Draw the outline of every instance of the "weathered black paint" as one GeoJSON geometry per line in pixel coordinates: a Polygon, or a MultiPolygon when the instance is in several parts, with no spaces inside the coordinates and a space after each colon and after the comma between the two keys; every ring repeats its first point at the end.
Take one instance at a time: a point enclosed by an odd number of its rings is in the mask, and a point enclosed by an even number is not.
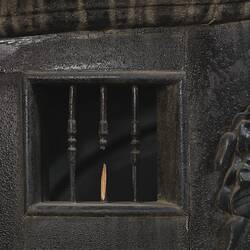
{"type": "MultiPolygon", "coordinates": [[[[227,249],[234,249],[239,245],[239,240],[245,229],[248,223],[247,220],[250,216],[249,211],[249,169],[250,171],[249,162],[249,130],[250,106],[243,112],[239,113],[234,117],[231,130],[223,135],[220,141],[216,157],[216,165],[220,171],[226,171],[225,176],[221,187],[218,194],[218,205],[221,209],[229,214],[230,218],[227,227],[231,228],[229,231],[232,239],[228,239],[227,245],[227,249]]],[[[225,227],[221,229],[225,231],[225,227]]]]}
{"type": "Polygon", "coordinates": [[[70,200],[73,202],[77,201],[76,200],[76,167],[77,147],[77,127],[76,114],[75,116],[76,110],[76,102],[77,90],[76,86],[72,85],[71,85],[69,89],[69,105],[68,103],[69,108],[68,127],[68,159],[70,175],[70,200]]]}
{"type": "Polygon", "coordinates": [[[2,0],[0,3],[0,37],[30,35],[82,30],[98,30],[122,28],[158,27],[160,26],[165,27],[183,25],[204,24],[208,25],[236,21],[249,20],[250,14],[249,1],[235,0],[208,0],[204,1],[182,0],[111,0],[99,1],[87,0],[61,1],[32,0],[28,1],[18,0],[2,0]]]}
{"type": "MultiPolygon", "coordinates": [[[[37,134],[42,134],[46,133],[41,122],[45,118],[37,117],[33,118],[35,113],[39,113],[39,108],[38,110],[34,107],[34,103],[38,102],[35,93],[32,97],[32,92],[37,92],[41,91],[42,86],[56,86],[58,91],[57,94],[60,95],[59,86],[74,86],[78,88],[82,85],[88,85],[94,87],[99,87],[100,93],[100,111],[101,124],[107,123],[107,89],[111,90],[114,85],[122,87],[122,86],[131,84],[137,84],[140,86],[142,95],[144,90],[149,85],[152,91],[153,88],[155,92],[161,92],[165,93],[170,91],[170,86],[177,85],[176,91],[179,86],[185,75],[182,71],[132,71],[122,71],[107,72],[97,71],[87,71],[80,73],[72,72],[61,74],[57,72],[44,72],[41,74],[33,72],[26,72],[25,77],[26,86],[24,87],[25,93],[29,92],[27,90],[31,89],[28,96],[25,94],[25,99],[34,99],[31,104],[28,100],[25,111],[31,119],[25,119],[25,124],[28,123],[31,129],[26,133],[26,137],[31,137],[31,140],[26,143],[26,148],[28,148],[26,155],[27,180],[32,183],[28,187],[27,193],[33,193],[32,198],[28,203],[33,204],[36,200],[40,201],[41,197],[40,192],[36,193],[36,189],[34,189],[34,184],[36,187],[40,179],[39,175],[33,174],[33,168],[37,173],[39,168],[47,168],[47,166],[43,164],[35,164],[35,161],[31,164],[29,160],[34,153],[40,152],[40,146],[34,147],[30,147],[37,139],[37,134]],[[105,82],[106,86],[102,87],[105,82]]],[[[175,152],[174,157],[181,155],[181,151],[179,151],[181,138],[179,131],[181,128],[180,123],[170,119],[170,114],[173,113],[174,117],[181,117],[180,112],[173,112],[172,106],[166,105],[163,99],[158,103],[164,108],[159,111],[159,116],[168,116],[168,120],[158,131],[159,137],[164,133],[165,127],[171,125],[176,127],[176,130],[169,130],[170,134],[174,131],[173,136],[177,138],[175,141],[171,142],[172,135],[167,136],[168,143],[160,145],[159,157],[161,160],[160,175],[159,179],[164,180],[159,182],[159,189],[165,191],[161,198],[168,202],[172,201],[182,206],[185,206],[186,195],[178,187],[185,184],[187,181],[179,174],[187,170],[186,168],[180,165],[179,162],[175,162],[174,160],[166,165],[164,162],[170,162],[172,157],[164,154],[169,151],[168,147],[171,147],[171,152],[175,152]],[[177,186],[178,191],[173,187],[173,183],[177,186]],[[175,172],[178,174],[173,174],[170,172],[175,172]],[[174,197],[173,201],[170,197],[174,197]],[[176,196],[180,199],[175,199],[176,196]]],[[[135,96],[133,102],[137,104],[134,106],[129,103],[132,107],[132,113],[135,115],[132,122],[138,123],[138,115],[137,96],[135,96]]],[[[105,156],[102,152],[99,157],[96,151],[94,157],[99,158],[100,164],[101,167],[107,160],[109,165],[110,160],[106,154],[106,159],[102,158],[105,156]]],[[[181,95],[177,90],[169,100],[176,105],[176,111],[180,106],[175,104],[181,95]]],[[[77,121],[75,121],[75,115],[72,108],[72,95],[70,95],[70,121],[74,118],[74,126],[77,121]]],[[[99,129],[99,135],[102,140],[102,145],[106,146],[106,137],[108,134],[106,133],[107,125],[105,128],[105,140],[103,140],[103,131],[99,129]]],[[[138,128],[134,129],[134,126],[132,136],[135,136],[136,142],[138,145],[138,128]]],[[[70,194],[75,188],[74,181],[70,180],[70,194]]],[[[147,163],[141,159],[141,171],[144,171],[147,163]]],[[[66,171],[61,168],[60,167],[56,173],[57,176],[62,176],[60,172],[66,171]]],[[[41,155],[41,162],[43,157],[48,158],[48,152],[41,155]]],[[[137,166],[137,160],[132,159],[133,161],[131,165],[136,163],[136,168],[138,168],[139,164],[137,166]]],[[[72,163],[70,158],[71,168],[73,162],[74,164],[72,171],[75,167],[75,158],[72,163]]],[[[150,177],[152,183],[156,182],[153,176],[150,177]]],[[[153,204],[152,208],[156,208],[157,211],[158,204],[153,204]]],[[[124,162],[129,161],[126,157],[121,159],[124,162]]],[[[69,143],[72,139],[72,133],[70,128],[70,138],[69,143]]],[[[81,173],[81,166],[78,166],[78,173],[81,173]]],[[[165,203],[165,209],[168,210],[169,205],[165,203]]],[[[141,186],[141,192],[147,190],[141,186]]],[[[76,201],[72,199],[75,195],[73,191],[73,196],[71,195],[71,200],[76,201]]],[[[90,122],[88,120],[84,119],[84,123],[90,122]]],[[[57,135],[63,138],[63,133],[57,135]]],[[[46,181],[45,180],[43,186],[47,186],[46,181]]],[[[148,200],[146,201],[152,200],[156,200],[156,197],[148,200]]],[[[82,111],[81,105],[77,107],[82,111]]],[[[63,108],[63,102],[59,105],[63,108]]],[[[112,164],[120,164],[119,161],[112,164]]],[[[149,101],[146,99],[144,105],[149,101]]],[[[158,164],[150,162],[155,166],[158,164]]],[[[58,125],[63,126],[59,121],[58,125]]],[[[137,159],[138,152],[135,152],[137,159]]],[[[132,200],[130,197],[125,200],[132,200]]],[[[93,124],[97,124],[96,119],[93,124]]],[[[70,171],[70,177],[72,177],[72,173],[70,171]]],[[[147,183],[147,187],[152,184],[147,183]]],[[[64,199],[65,202],[70,199],[64,199]]],[[[131,150],[137,150],[137,145],[136,148],[131,150]]],[[[162,141],[160,137],[158,141],[162,141]]],[[[64,143],[62,139],[60,143],[64,143]]],[[[57,154],[55,150],[53,154],[57,154]]],[[[129,163],[126,167],[130,167],[129,163]]],[[[128,123],[131,127],[131,122],[128,123]]],[[[51,134],[52,138],[55,135],[51,134]]],[[[75,150],[73,150],[74,154],[75,157],[75,150]]],[[[83,192],[80,189],[79,192],[83,192]]],[[[46,162],[49,164],[47,159],[46,162]]],[[[46,108],[45,111],[47,113],[46,108]]]]}
{"type": "MultiPolygon", "coordinates": [[[[250,249],[250,224],[236,217],[226,225],[228,216],[218,207],[216,202],[218,191],[222,184],[225,172],[216,168],[214,162],[220,137],[230,129],[233,118],[236,114],[245,110],[250,101],[249,71],[250,67],[250,24],[247,10],[244,8],[246,16],[240,14],[241,5],[247,5],[249,1],[231,2],[225,1],[226,6],[234,6],[230,10],[219,3],[218,14],[221,18],[215,20],[222,22],[246,19],[246,21],[234,22],[211,26],[206,25],[166,28],[150,28],[130,30],[99,32],[79,32],[0,40],[0,119],[0,136],[1,140],[0,161],[0,192],[1,202],[0,225],[0,244],[3,249],[143,249],[225,249],[233,227],[240,234],[235,249],[250,249]],[[178,90],[181,94],[179,99],[182,129],[180,133],[181,142],[179,163],[185,171],[180,173],[187,182],[183,182],[180,188],[175,187],[174,190],[179,190],[185,201],[185,214],[146,215],[134,216],[125,213],[117,215],[111,214],[107,217],[78,214],[71,216],[39,215],[37,208],[33,211],[37,216],[26,214],[25,179],[23,118],[22,92],[23,74],[28,71],[39,72],[57,71],[58,75],[74,71],[79,73],[86,70],[112,71],[117,70],[150,70],[185,71],[186,74],[178,90]],[[237,229],[238,220],[245,226],[243,231],[237,229]]],[[[178,20],[169,24],[214,23],[205,10],[202,15],[198,15],[196,19],[181,14],[177,14],[178,20]]],[[[171,201],[176,200],[179,205],[179,198],[171,197],[171,201]]],[[[140,23],[140,14],[136,14],[137,22],[140,23]]],[[[30,32],[21,31],[14,34],[26,34],[30,32]]],[[[144,23],[135,26],[149,26],[144,23]]],[[[95,12],[97,18],[103,17],[95,12]]],[[[155,26],[162,25],[156,22],[155,26]]],[[[163,7],[162,13],[166,13],[163,7]]]]}

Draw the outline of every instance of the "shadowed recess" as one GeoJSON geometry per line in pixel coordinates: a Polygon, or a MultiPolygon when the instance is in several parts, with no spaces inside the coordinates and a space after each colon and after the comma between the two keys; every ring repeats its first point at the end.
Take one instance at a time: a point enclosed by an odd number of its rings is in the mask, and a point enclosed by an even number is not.
{"type": "MultiPolygon", "coordinates": [[[[108,200],[113,201],[133,201],[131,158],[131,128],[132,110],[131,87],[120,87],[108,86],[107,91],[107,112],[109,128],[108,142],[106,150],[102,152],[99,148],[99,143],[98,128],[100,116],[100,99],[99,86],[77,85],[76,111],[77,131],[77,153],[76,176],[76,193],[77,201],[99,201],[101,188],[101,174],[103,162],[107,164],[107,190],[108,200]]],[[[47,194],[48,200],[59,201],[64,201],[69,200],[69,168],[67,156],[67,131],[68,109],[68,94],[69,86],[57,84],[42,84],[33,86],[38,106],[40,119],[41,141],[41,164],[44,180],[42,185],[47,185],[47,194]]],[[[139,111],[140,133],[139,135],[141,155],[137,170],[138,198],[139,201],[156,201],[157,193],[156,120],[156,89],[152,87],[139,88],[139,111]]]]}

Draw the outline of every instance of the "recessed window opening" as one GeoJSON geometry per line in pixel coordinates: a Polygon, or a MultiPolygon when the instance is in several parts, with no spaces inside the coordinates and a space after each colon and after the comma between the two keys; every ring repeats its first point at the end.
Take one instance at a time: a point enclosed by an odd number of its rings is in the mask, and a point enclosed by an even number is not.
{"type": "Polygon", "coordinates": [[[32,84],[32,89],[37,108],[40,149],[40,164],[42,193],[43,201],[75,201],[79,202],[90,201],[105,201],[109,202],[128,201],[157,201],[157,107],[157,87],[149,85],[116,85],[70,84],[48,83],[32,84]]]}

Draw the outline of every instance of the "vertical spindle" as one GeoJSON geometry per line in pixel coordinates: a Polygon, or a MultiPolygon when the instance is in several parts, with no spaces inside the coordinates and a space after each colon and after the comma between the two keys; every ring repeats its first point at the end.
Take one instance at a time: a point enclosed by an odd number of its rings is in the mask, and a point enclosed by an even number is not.
{"type": "Polygon", "coordinates": [[[75,174],[76,170],[76,153],[77,149],[76,146],[77,140],[76,135],[77,131],[76,124],[75,112],[76,106],[75,108],[76,102],[76,86],[72,85],[71,85],[69,89],[69,106],[68,127],[68,157],[70,172],[70,200],[73,202],[77,201],[76,200],[76,178],[75,174]]]}
{"type": "MultiPolygon", "coordinates": [[[[100,149],[103,153],[104,152],[107,146],[108,129],[107,112],[107,90],[106,86],[101,86],[100,89],[100,113],[99,132],[99,143],[100,149]]],[[[100,164],[102,165],[101,178],[101,200],[103,201],[107,201],[107,167],[106,163],[104,159],[101,159],[104,161],[100,164]]]]}
{"type": "Polygon", "coordinates": [[[105,86],[101,86],[100,89],[100,113],[99,132],[99,142],[100,148],[101,150],[105,150],[107,145],[108,127],[107,116],[107,89],[105,86]]]}
{"type": "Polygon", "coordinates": [[[136,85],[132,86],[132,119],[131,138],[132,136],[131,145],[132,146],[131,153],[132,173],[133,196],[133,200],[136,201],[137,201],[137,170],[138,158],[140,153],[139,146],[139,130],[138,111],[139,107],[138,106],[138,86],[134,86],[136,85]]]}

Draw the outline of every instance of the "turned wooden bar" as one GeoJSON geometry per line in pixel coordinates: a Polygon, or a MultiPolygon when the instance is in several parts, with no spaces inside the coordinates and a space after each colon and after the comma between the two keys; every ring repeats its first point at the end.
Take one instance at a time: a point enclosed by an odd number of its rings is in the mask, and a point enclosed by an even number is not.
{"type": "Polygon", "coordinates": [[[76,97],[76,87],[75,85],[71,85],[69,89],[69,107],[68,128],[68,159],[70,171],[70,201],[75,202],[76,200],[76,173],[75,175],[76,169],[76,157],[77,149],[76,144],[77,140],[76,135],[77,130],[76,125],[75,111],[76,97]]]}
{"type": "Polygon", "coordinates": [[[138,115],[138,86],[134,85],[133,87],[132,85],[132,115],[131,138],[132,136],[131,145],[132,146],[131,153],[132,173],[133,196],[133,200],[136,201],[137,201],[137,167],[139,155],[140,154],[139,147],[139,137],[138,139],[139,133],[139,129],[138,124],[139,126],[138,115]]]}
{"type": "MultiPolygon", "coordinates": [[[[105,86],[101,86],[100,89],[100,112],[99,131],[99,143],[100,149],[103,153],[106,150],[107,144],[108,129],[107,112],[107,87],[105,86]]],[[[101,174],[101,193],[100,197],[101,201],[107,201],[107,165],[104,158],[103,157],[101,164],[101,169],[102,167],[101,174]]]]}

